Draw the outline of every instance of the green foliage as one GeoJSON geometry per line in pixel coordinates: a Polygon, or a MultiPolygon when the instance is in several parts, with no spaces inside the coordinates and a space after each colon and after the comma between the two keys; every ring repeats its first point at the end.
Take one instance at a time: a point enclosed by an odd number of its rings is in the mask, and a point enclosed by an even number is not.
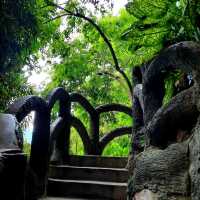
{"type": "MultiPolygon", "coordinates": [[[[200,25],[199,21],[200,17],[200,2],[196,0],[157,0],[153,1],[147,0],[130,0],[126,7],[128,12],[136,18],[123,34],[122,37],[125,41],[131,41],[130,46],[133,56],[133,66],[141,65],[150,61],[155,56],[164,48],[170,45],[180,41],[191,40],[196,41],[200,41],[200,25]]],[[[172,72],[166,77],[165,84],[165,96],[163,100],[163,104],[168,103],[172,97],[174,92],[175,83],[179,78],[180,74],[176,72],[172,72]]]]}
{"type": "MultiPolygon", "coordinates": [[[[102,104],[113,103],[120,103],[131,106],[131,97],[125,82],[119,73],[115,69],[113,59],[105,42],[97,31],[93,26],[82,19],[72,16],[68,16],[61,19],[54,17],[65,14],[63,10],[57,9],[53,6],[49,6],[47,0],[17,0],[11,1],[5,0],[0,3],[1,20],[0,41],[0,96],[0,110],[4,111],[8,102],[9,102],[20,96],[32,93],[32,88],[27,85],[21,68],[26,64],[29,71],[37,68],[39,59],[47,57],[52,66],[50,73],[52,80],[46,87],[42,94],[45,95],[54,88],[60,86],[64,87],[70,92],[78,92],[84,95],[91,103],[95,107],[102,104]],[[54,66],[52,59],[59,58],[60,62],[54,66]]],[[[163,48],[173,43],[183,40],[192,40],[199,41],[200,35],[199,24],[200,14],[200,2],[196,0],[157,0],[153,1],[147,0],[130,0],[125,9],[122,9],[119,16],[113,16],[109,13],[113,6],[111,0],[96,1],[84,0],[73,0],[67,2],[63,5],[67,10],[89,16],[104,32],[109,39],[116,53],[120,67],[130,76],[131,67],[141,65],[151,60],[163,48]],[[87,4],[94,7],[97,13],[87,8],[87,4]]],[[[132,121],[128,116],[118,113],[109,113],[101,115],[101,125],[100,132],[101,136],[119,126],[131,125],[132,121]]],[[[130,142],[128,137],[123,137],[113,141],[104,151],[104,155],[127,155],[130,142]]],[[[166,104],[172,96],[174,83],[178,76],[177,74],[169,74],[165,81],[166,94],[163,103],[166,104]]],[[[71,153],[83,153],[83,146],[75,130],[72,129],[71,142],[71,153]]],[[[89,120],[88,115],[81,107],[74,104],[72,106],[73,114],[82,120],[89,131],[89,120]]],[[[55,106],[52,116],[55,118],[57,114],[58,106],[55,106]]]]}
{"type": "Polygon", "coordinates": [[[5,0],[7,1],[1,1],[0,6],[1,19],[0,42],[0,70],[3,71],[7,70],[7,68],[12,67],[16,64],[18,60],[17,57],[22,50],[23,48],[27,48],[29,47],[31,42],[30,39],[36,35],[36,23],[37,25],[36,19],[31,11],[32,4],[33,6],[35,2],[34,0],[27,1],[23,0],[15,0],[11,2],[12,1],[5,0]]]}
{"type": "MultiPolygon", "coordinates": [[[[69,91],[76,91],[80,92],[89,99],[91,103],[95,106],[111,102],[118,102],[130,105],[128,98],[126,86],[121,88],[121,85],[125,85],[123,81],[115,71],[113,73],[113,62],[110,53],[99,34],[82,20],[73,16],[65,18],[65,30],[60,30],[61,19],[52,20],[56,16],[64,13],[52,6],[48,6],[46,0],[33,0],[29,1],[21,0],[17,0],[10,2],[7,0],[0,3],[1,19],[0,42],[2,45],[0,47],[0,68],[1,74],[0,93],[2,98],[0,100],[0,108],[1,112],[5,111],[7,104],[12,101],[21,96],[34,93],[32,89],[26,82],[22,68],[26,63],[28,72],[32,70],[37,70],[38,60],[46,56],[48,56],[51,63],[51,58],[59,57],[62,61],[52,69],[52,81],[43,93],[45,94],[54,87],[63,86],[69,91]],[[80,34],[76,39],[72,38],[75,32],[80,34]]],[[[121,31],[115,36],[116,28],[127,28],[127,23],[130,22],[131,17],[125,10],[121,14],[121,21],[116,17],[106,17],[99,22],[109,37],[114,36],[112,41],[114,48],[119,49],[123,46],[124,50],[118,51],[118,55],[120,59],[120,65],[125,66],[124,70],[129,70],[128,65],[130,55],[124,43],[118,41],[121,31]],[[112,24],[112,30],[109,28],[112,24]]],[[[73,0],[66,3],[64,8],[92,17],[93,12],[85,7],[88,4],[92,4],[97,11],[103,15],[110,11],[112,7],[112,1],[108,0],[91,2],[83,0],[79,1],[73,0]]],[[[71,142],[71,153],[83,153],[83,148],[80,139],[72,128],[71,142]]],[[[74,114],[79,117],[86,125],[89,130],[89,120],[87,114],[78,106],[73,105],[74,114]]],[[[58,109],[56,105],[52,114],[52,118],[56,117],[58,109]]],[[[116,121],[115,116],[110,113],[109,121],[116,121]]],[[[25,150],[29,151],[30,146],[25,143],[25,150]]],[[[117,124],[122,124],[120,120],[117,124]]],[[[105,117],[104,121],[108,118],[105,117]]]]}
{"type": "Polygon", "coordinates": [[[199,41],[200,37],[198,24],[200,4],[199,1],[193,0],[157,0],[153,1],[147,0],[130,0],[126,7],[129,13],[135,17],[135,19],[130,27],[126,30],[122,36],[124,40],[132,41],[130,47],[132,50],[134,61],[133,65],[140,65],[152,59],[162,48],[179,41],[188,40],[194,40],[199,41]]]}
{"type": "Polygon", "coordinates": [[[82,141],[80,137],[74,128],[71,128],[70,141],[70,154],[73,155],[84,155],[84,149],[82,141]]]}
{"type": "Polygon", "coordinates": [[[0,6],[1,19],[0,23],[1,25],[0,36],[0,72],[5,72],[13,68],[21,69],[23,64],[31,62],[29,55],[35,52],[40,48],[51,38],[51,34],[55,32],[55,26],[58,27],[56,22],[52,22],[44,25],[44,19],[49,20],[55,11],[51,8],[44,7],[45,3],[43,0],[32,0],[28,1],[24,0],[16,0],[12,1],[6,0],[5,1],[1,1],[0,6]]]}
{"type": "Polygon", "coordinates": [[[12,1],[4,0],[6,1],[1,1],[0,6],[1,19],[0,22],[1,27],[0,32],[0,80],[1,78],[0,87],[0,111],[5,111],[7,104],[15,99],[20,96],[24,96],[33,92],[31,87],[26,83],[26,78],[24,77],[24,73],[22,69],[25,64],[29,65],[29,69],[36,68],[36,64],[38,57],[38,50],[41,48],[51,39],[52,35],[59,26],[59,20],[46,24],[44,23],[44,19],[47,20],[51,18],[53,14],[55,9],[44,7],[45,3],[43,0],[32,0],[28,1],[24,0],[16,0],[12,1]]]}
{"type": "MultiPolygon", "coordinates": [[[[53,67],[50,73],[52,78],[52,80],[47,86],[43,93],[46,94],[54,88],[54,87],[61,86],[66,88],[68,92],[73,92],[75,91],[80,93],[86,97],[94,107],[104,104],[111,103],[121,103],[130,106],[130,102],[127,87],[124,81],[117,72],[113,68],[114,63],[108,48],[104,41],[94,27],[89,24],[83,23],[79,23],[78,29],[79,33],[73,39],[69,37],[69,32],[66,34],[68,27],[64,31],[57,34],[56,40],[53,40],[49,50],[49,56],[54,57],[58,56],[61,60],[61,62],[53,67]]],[[[122,33],[130,24],[133,18],[124,10],[122,10],[120,16],[106,16],[98,20],[98,24],[107,36],[112,39],[112,44],[115,49],[117,49],[116,53],[120,64],[128,73],[130,69],[130,62],[131,54],[127,47],[126,43],[120,39],[122,33]],[[117,28],[119,31],[115,32],[117,28]]],[[[116,113],[117,114],[111,113],[101,116],[100,127],[100,135],[102,136],[115,128],[122,126],[131,125],[132,121],[127,115],[116,113]]],[[[89,118],[87,113],[79,106],[73,104],[72,106],[73,114],[80,119],[85,125],[89,132],[89,118]]],[[[82,153],[82,147],[80,146],[80,152],[77,149],[80,144],[79,140],[75,142],[75,139],[71,139],[71,152],[76,152],[82,153]]],[[[116,149],[114,154],[125,155],[127,149],[123,147],[118,151],[116,149]]],[[[113,148],[121,145],[120,139],[115,141],[113,148]]],[[[72,18],[67,20],[67,24],[72,23],[72,18]]],[[[106,151],[112,155],[111,150],[106,151]]],[[[71,137],[76,138],[73,134],[71,137]]]]}
{"type": "Polygon", "coordinates": [[[132,121],[131,117],[127,117],[127,115],[123,113],[117,112],[108,112],[110,113],[105,113],[101,114],[100,121],[101,126],[100,129],[100,136],[103,136],[104,134],[109,132],[119,127],[127,126],[131,126],[132,125],[132,121]]]}
{"type": "Polygon", "coordinates": [[[30,144],[26,141],[24,141],[23,148],[23,152],[25,153],[29,156],[30,156],[31,148],[31,144],[30,144]]]}
{"type": "Polygon", "coordinates": [[[180,77],[181,73],[180,71],[175,71],[177,72],[173,72],[169,73],[165,79],[165,95],[163,99],[163,105],[167,104],[174,95],[175,83],[180,77]]]}
{"type": "MultiPolygon", "coordinates": [[[[134,0],[127,4],[127,10],[122,10],[119,16],[114,16],[108,15],[101,18],[92,18],[100,27],[110,40],[115,51],[120,66],[130,75],[130,67],[141,65],[151,60],[163,48],[175,42],[186,40],[199,40],[199,28],[197,23],[200,7],[198,1],[192,0],[171,1],[157,0],[153,2],[149,0],[134,0]]],[[[88,98],[93,105],[97,106],[104,103],[117,102],[130,105],[127,89],[123,80],[113,67],[114,64],[109,49],[100,35],[92,25],[74,17],[70,17],[66,19],[67,27],[52,44],[49,55],[61,57],[61,63],[55,66],[52,70],[52,82],[46,87],[46,92],[57,85],[65,87],[69,91],[78,91],[88,98]],[[79,34],[73,38],[74,30],[79,34]]],[[[114,113],[110,113],[101,115],[101,125],[100,132],[101,136],[112,129],[122,125],[128,125],[132,123],[127,116],[114,115],[114,113]]],[[[180,76],[176,73],[171,73],[166,77],[165,84],[166,94],[163,101],[164,104],[168,103],[172,96],[174,91],[174,83],[180,76]]],[[[105,149],[105,154],[117,154],[123,150],[116,151],[120,148],[122,139],[118,139],[105,149]]],[[[85,112],[79,107],[72,106],[76,116],[80,118],[88,128],[89,124],[89,120],[85,112]]],[[[81,14],[87,14],[91,16],[90,12],[83,10],[81,4],[66,4],[66,8],[76,12],[75,6],[81,14]]]]}
{"type": "Polygon", "coordinates": [[[6,108],[7,110],[7,105],[13,101],[18,97],[18,98],[24,95],[28,95],[32,93],[32,89],[31,86],[30,86],[25,83],[26,81],[22,74],[19,73],[14,71],[10,71],[12,72],[7,72],[3,75],[0,75],[0,96],[1,94],[0,103],[0,112],[5,112],[6,108]]]}
{"type": "Polygon", "coordinates": [[[128,135],[124,135],[126,136],[123,136],[119,138],[117,138],[110,142],[108,146],[104,149],[103,154],[105,156],[127,156],[129,153],[131,145],[131,140],[129,136],[128,135]]]}
{"type": "Polygon", "coordinates": [[[5,111],[8,102],[13,100],[20,95],[29,93],[31,89],[27,87],[24,83],[25,81],[24,76],[20,74],[19,65],[24,62],[24,58],[20,57],[21,52],[30,47],[31,43],[30,38],[33,38],[36,34],[36,20],[33,14],[30,10],[31,10],[31,6],[36,1],[32,0],[30,1],[20,0],[16,0],[12,1],[4,0],[6,1],[1,1],[0,6],[1,19],[0,22],[1,27],[0,32],[0,80],[1,78],[0,85],[0,112],[5,111]]]}
{"type": "MultiPolygon", "coordinates": [[[[50,55],[55,56],[59,56],[62,60],[60,64],[53,67],[51,72],[52,78],[52,82],[47,86],[46,91],[50,91],[56,85],[66,87],[68,91],[76,91],[80,92],[90,100],[95,105],[112,102],[117,90],[118,96],[120,97],[125,95],[123,100],[127,99],[124,103],[128,103],[127,87],[124,81],[114,69],[113,66],[113,61],[107,46],[93,26],[84,23],[79,27],[79,31],[81,31],[78,36],[73,39],[66,38],[65,31],[59,34],[59,37],[55,40],[50,48],[50,55]]],[[[105,17],[99,20],[100,25],[108,37],[112,37],[112,43],[115,49],[119,50],[115,52],[119,58],[120,65],[129,73],[131,55],[127,47],[126,42],[120,40],[120,36],[124,29],[127,28],[127,24],[131,21],[131,17],[124,9],[119,17],[110,17],[112,16],[105,17]],[[115,29],[119,30],[117,35],[115,29]]]]}

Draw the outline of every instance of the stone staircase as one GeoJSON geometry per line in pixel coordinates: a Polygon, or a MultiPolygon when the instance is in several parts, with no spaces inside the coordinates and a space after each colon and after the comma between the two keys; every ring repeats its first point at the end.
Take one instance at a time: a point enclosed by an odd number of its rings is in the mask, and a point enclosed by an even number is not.
{"type": "Polygon", "coordinates": [[[127,158],[123,157],[112,157],[90,156],[70,156],[68,162],[62,165],[51,165],[50,168],[49,173],[48,188],[47,192],[49,200],[80,199],[101,199],[126,200],[126,194],[128,177],[128,173],[125,167],[127,162],[127,158]]]}

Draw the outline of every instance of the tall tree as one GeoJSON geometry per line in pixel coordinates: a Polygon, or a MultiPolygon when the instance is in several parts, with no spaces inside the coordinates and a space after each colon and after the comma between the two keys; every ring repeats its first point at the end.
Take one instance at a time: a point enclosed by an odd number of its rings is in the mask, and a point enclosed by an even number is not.
{"type": "Polygon", "coordinates": [[[0,86],[1,90],[0,91],[1,98],[0,99],[0,111],[5,110],[8,102],[19,96],[29,93],[31,91],[30,87],[27,87],[26,80],[23,74],[22,68],[26,64],[31,68],[35,67],[35,62],[37,59],[37,52],[39,48],[43,47],[46,42],[50,40],[51,36],[55,31],[60,22],[56,21],[46,24],[40,23],[43,21],[49,19],[49,17],[53,15],[55,9],[44,7],[45,5],[44,1],[36,0],[27,1],[25,0],[16,0],[12,1],[4,0],[6,1],[1,1],[0,6],[1,19],[0,22],[1,27],[0,34],[0,80],[1,78],[0,86]]]}

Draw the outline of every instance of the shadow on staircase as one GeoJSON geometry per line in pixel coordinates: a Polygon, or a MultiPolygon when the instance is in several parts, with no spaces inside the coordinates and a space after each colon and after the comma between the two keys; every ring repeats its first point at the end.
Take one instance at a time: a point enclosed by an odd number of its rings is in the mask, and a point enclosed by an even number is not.
{"type": "Polygon", "coordinates": [[[47,193],[49,197],[48,196],[47,200],[55,200],[61,197],[65,199],[105,199],[122,200],[126,199],[126,191],[127,187],[128,173],[125,168],[127,161],[127,157],[113,157],[91,156],[71,156],[68,162],[61,165],[50,165],[47,193]]]}

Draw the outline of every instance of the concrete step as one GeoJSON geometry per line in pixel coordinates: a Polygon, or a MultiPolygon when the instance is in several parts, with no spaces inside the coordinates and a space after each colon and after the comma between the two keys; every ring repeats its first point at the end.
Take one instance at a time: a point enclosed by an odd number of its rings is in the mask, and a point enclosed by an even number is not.
{"type": "Polygon", "coordinates": [[[87,166],[96,167],[113,168],[125,168],[125,167],[127,163],[128,158],[126,157],[108,157],[102,156],[88,155],[80,156],[72,155],[67,159],[64,164],[72,165],[73,166],[87,166]]]}
{"type": "Polygon", "coordinates": [[[47,192],[48,196],[58,197],[77,196],[75,197],[86,198],[97,198],[107,200],[105,199],[121,200],[125,200],[126,198],[127,183],[111,182],[96,181],[82,180],[66,180],[49,178],[48,183],[48,190],[47,192]]]}
{"type": "Polygon", "coordinates": [[[83,198],[69,197],[64,198],[56,197],[45,197],[47,198],[42,198],[38,200],[103,200],[105,199],[101,199],[91,198],[93,199],[87,198],[83,198]]]}
{"type": "Polygon", "coordinates": [[[122,168],[110,168],[90,167],[84,167],[65,165],[51,165],[49,171],[49,177],[53,178],[64,179],[83,180],[96,180],[100,181],[117,182],[127,182],[128,178],[128,172],[126,169],[122,168]]]}

